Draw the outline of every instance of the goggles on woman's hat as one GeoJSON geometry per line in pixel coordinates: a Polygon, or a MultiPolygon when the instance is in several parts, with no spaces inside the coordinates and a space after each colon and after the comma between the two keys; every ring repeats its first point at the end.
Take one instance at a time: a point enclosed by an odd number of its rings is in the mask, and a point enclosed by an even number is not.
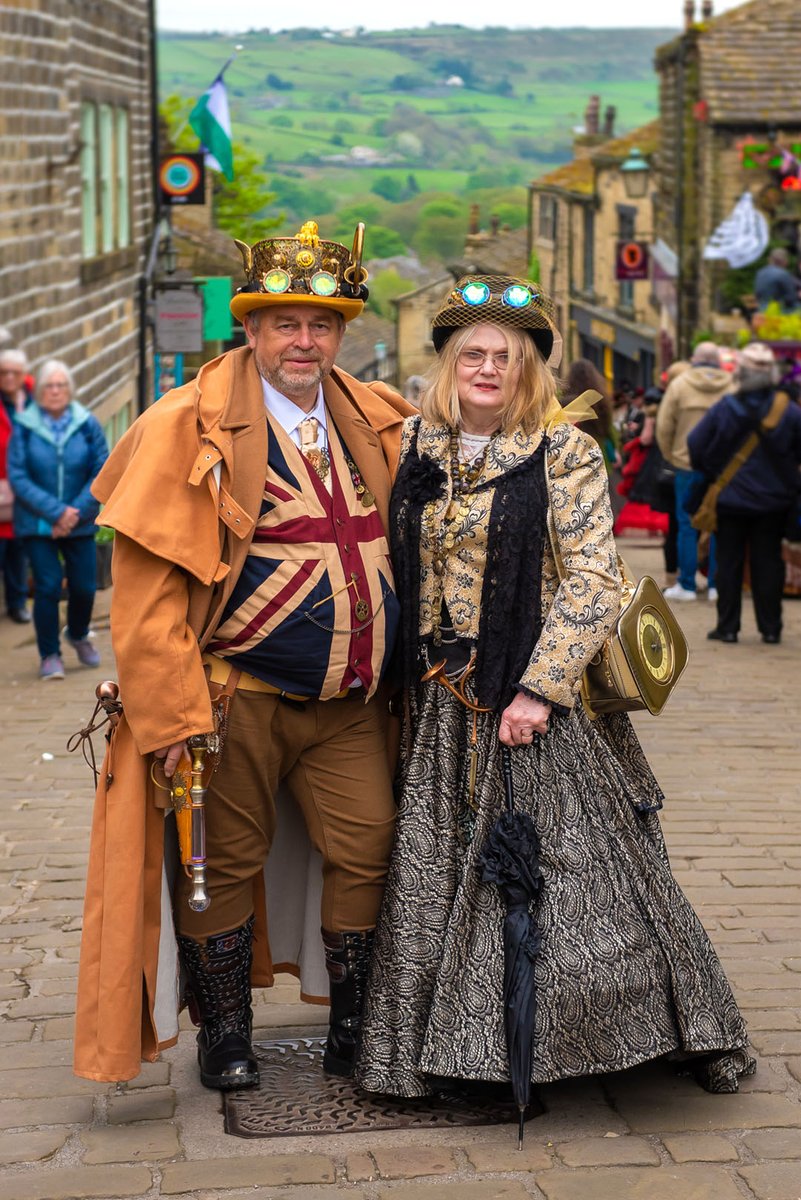
{"type": "Polygon", "coordinates": [[[487,322],[525,332],[531,337],[546,363],[551,356],[557,336],[553,324],[553,305],[536,283],[514,277],[495,275],[470,275],[462,278],[448,295],[433,320],[432,339],[438,353],[450,337],[461,328],[487,322]]]}
{"type": "Polygon", "coordinates": [[[239,320],[256,309],[278,304],[314,304],[340,312],[348,322],[362,313],[369,292],[365,285],[369,273],[361,265],[364,240],[364,223],[357,224],[352,250],[339,243],[320,239],[316,222],[307,221],[296,236],[266,239],[251,246],[234,239],[242,257],[247,283],[239,288],[230,303],[231,312],[239,320]]]}

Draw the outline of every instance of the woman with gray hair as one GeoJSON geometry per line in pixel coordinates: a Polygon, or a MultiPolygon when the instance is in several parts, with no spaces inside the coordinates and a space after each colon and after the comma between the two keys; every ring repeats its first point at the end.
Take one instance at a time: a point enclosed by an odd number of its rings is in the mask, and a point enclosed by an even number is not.
{"type": "MultiPolygon", "coordinates": [[[[29,364],[25,353],[6,344],[11,339],[7,330],[0,329],[0,341],[4,347],[0,351],[0,439],[2,443],[3,479],[6,485],[2,490],[8,503],[9,487],[5,470],[6,455],[13,425],[18,414],[33,403],[32,381],[28,375],[29,364]]],[[[13,523],[3,538],[1,555],[6,608],[9,619],[18,624],[28,624],[32,618],[28,607],[28,566],[23,543],[13,535],[13,523]]]]}
{"type": "Polygon", "coordinates": [[[98,420],[73,398],[74,384],[70,369],[60,360],[50,360],[41,368],[36,382],[35,403],[18,415],[9,446],[8,475],[15,497],[14,518],[16,536],[24,539],[34,579],[34,623],[41,662],[39,676],[45,680],[64,678],[59,632],[59,605],[65,573],[68,590],[66,636],[84,666],[96,668],[101,660],[88,634],[95,593],[96,566],[94,520],[100,509],[89,488],[108,455],[107,444],[98,420]]]}
{"type": "Polygon", "coordinates": [[[757,627],[765,644],[779,643],[782,629],[782,597],[785,569],[780,550],[790,514],[799,500],[801,452],[801,409],[785,394],[777,393],[778,369],[770,346],[754,342],[741,352],[736,373],[737,391],[716,403],[687,437],[692,468],[702,472],[710,482],[716,480],[753,433],[758,435],[757,443],[722,490],[717,501],[717,553],[718,619],[708,638],[730,644],[737,643],[740,626],[743,576],[746,552],[750,562],[751,586],[757,627]]]}

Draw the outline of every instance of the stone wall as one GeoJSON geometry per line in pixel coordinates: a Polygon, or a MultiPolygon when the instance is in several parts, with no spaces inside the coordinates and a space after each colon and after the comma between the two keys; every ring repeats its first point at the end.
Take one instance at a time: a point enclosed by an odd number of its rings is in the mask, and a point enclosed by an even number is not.
{"type": "Polygon", "coordinates": [[[49,357],[63,358],[75,372],[78,399],[93,408],[115,437],[135,412],[138,330],[137,283],[143,269],[153,222],[150,96],[150,35],[147,0],[4,0],[0,10],[0,158],[5,166],[0,181],[0,320],[36,367],[49,357]],[[82,232],[81,105],[88,102],[127,112],[129,236],[125,244],[86,258],[82,232]]]}

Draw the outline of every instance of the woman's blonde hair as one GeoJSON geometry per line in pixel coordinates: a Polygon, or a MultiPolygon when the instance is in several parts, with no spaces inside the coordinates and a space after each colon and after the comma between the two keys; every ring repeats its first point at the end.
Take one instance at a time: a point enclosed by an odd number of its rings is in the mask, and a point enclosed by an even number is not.
{"type": "MultiPolygon", "coordinates": [[[[507,433],[518,427],[529,434],[544,423],[545,414],[557,392],[554,376],[531,338],[524,333],[490,322],[485,323],[503,334],[506,341],[510,364],[520,361],[520,367],[516,380],[510,365],[503,380],[504,404],[500,413],[501,429],[507,433]]],[[[444,424],[453,429],[459,429],[460,409],[457,385],[457,367],[459,355],[476,331],[477,323],[456,332],[449,338],[427,376],[427,387],[420,403],[421,412],[425,420],[433,424],[444,424]]]]}

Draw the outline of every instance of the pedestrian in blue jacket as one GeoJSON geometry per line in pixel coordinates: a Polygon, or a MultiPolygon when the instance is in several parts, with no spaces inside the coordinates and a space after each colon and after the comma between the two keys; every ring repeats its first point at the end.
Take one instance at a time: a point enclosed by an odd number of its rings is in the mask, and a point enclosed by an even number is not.
{"type": "Polygon", "coordinates": [[[100,658],[89,634],[96,585],[95,520],[100,508],[89,489],[109,453],[103,431],[96,418],[73,398],[74,384],[69,368],[61,361],[51,359],[42,366],[36,382],[35,402],[18,415],[9,446],[8,477],[15,496],[14,516],[15,536],[24,538],[34,580],[34,623],[41,662],[40,677],[46,680],[64,678],[59,631],[59,604],[64,574],[67,580],[67,622],[65,634],[83,666],[98,667],[100,658]]]}
{"type": "Polygon", "coordinates": [[[746,552],[749,558],[751,587],[757,626],[764,643],[777,644],[782,636],[782,599],[785,571],[781,548],[784,535],[799,498],[801,453],[801,409],[792,399],[774,429],[762,430],[761,423],[771,411],[779,372],[771,348],[754,342],[741,353],[735,379],[738,390],[717,402],[687,436],[691,464],[711,481],[718,477],[752,432],[760,434],[757,446],[720,494],[717,504],[718,590],[718,622],[708,635],[709,639],[736,644],[740,627],[743,576],[746,552]]]}

